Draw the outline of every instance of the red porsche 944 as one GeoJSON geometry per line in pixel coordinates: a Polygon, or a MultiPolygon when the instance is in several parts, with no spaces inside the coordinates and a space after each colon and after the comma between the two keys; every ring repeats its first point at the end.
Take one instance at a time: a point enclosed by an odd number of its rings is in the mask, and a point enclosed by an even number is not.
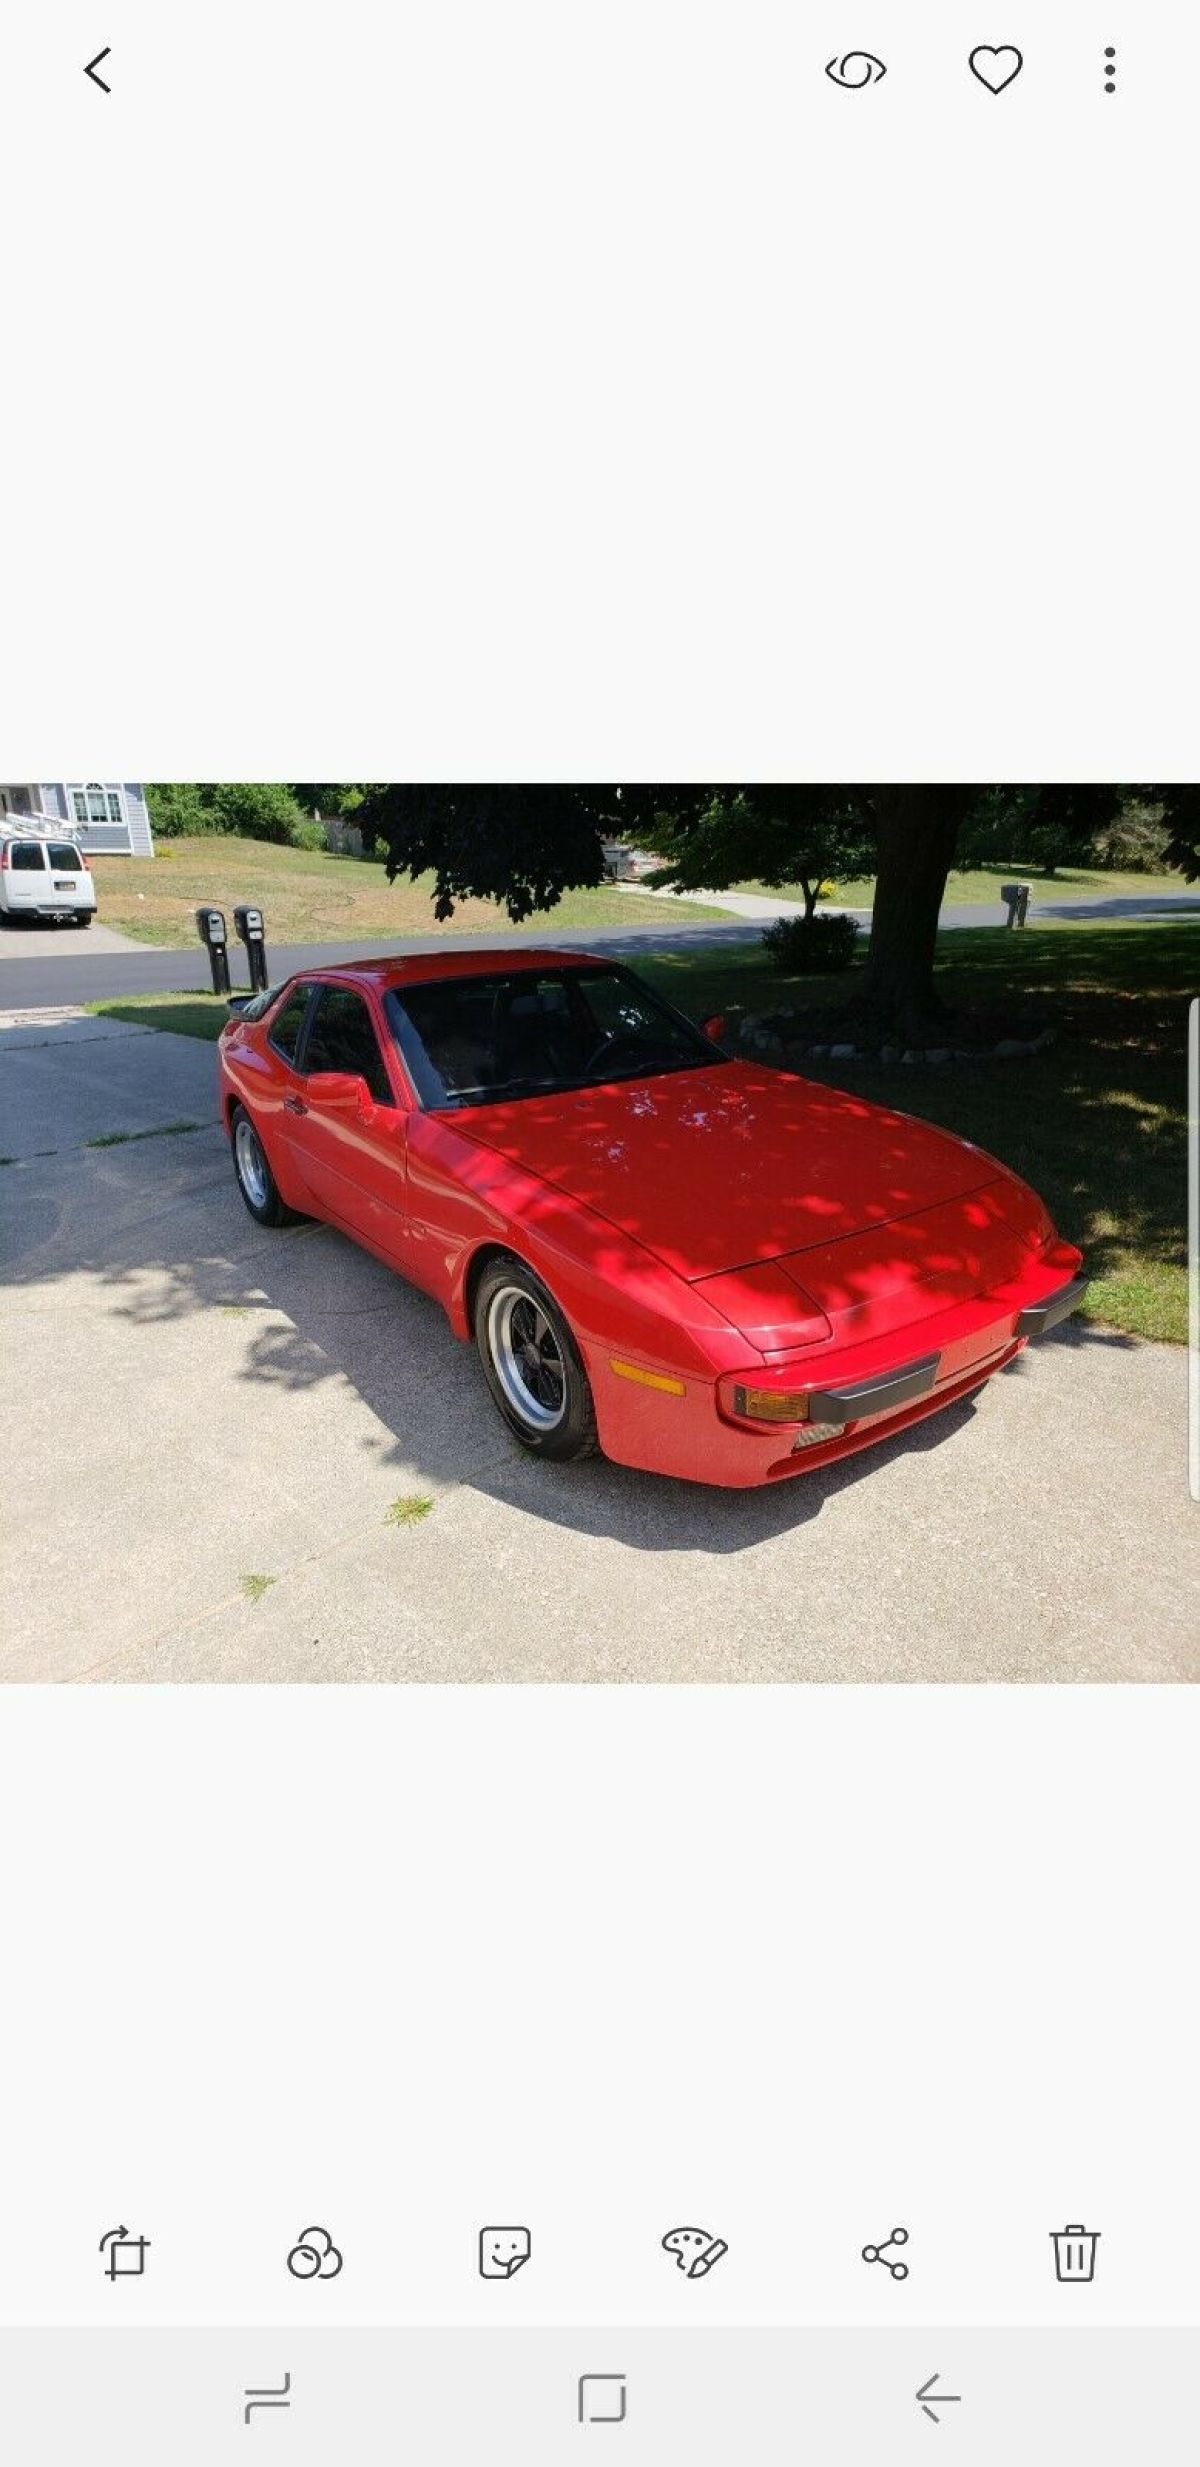
{"type": "Polygon", "coordinates": [[[969,1392],[1075,1307],[1084,1288],[1079,1251],[1061,1241],[1034,1191],[980,1148],[920,1121],[798,1076],[733,1059],[623,967],[594,956],[542,948],[430,954],[312,970],[236,1008],[219,1041],[220,1103],[243,1201],[260,1224],[277,1227],[296,1214],[327,1220],[441,1302],[458,1337],[475,1342],[495,1406],[526,1449],[559,1462],[599,1449],[612,1460],[663,1474],[734,1488],[778,1481],[886,1437],[969,1392]]]}

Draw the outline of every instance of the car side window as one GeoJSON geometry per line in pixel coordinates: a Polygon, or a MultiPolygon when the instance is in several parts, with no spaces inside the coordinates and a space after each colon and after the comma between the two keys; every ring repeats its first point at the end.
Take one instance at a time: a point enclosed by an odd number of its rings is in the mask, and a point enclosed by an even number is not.
{"type": "Polygon", "coordinates": [[[306,983],[293,988],[277,1012],[268,1032],[269,1040],[288,1063],[294,1063],[300,1035],[309,1002],[311,987],[306,983]]]}
{"type": "Polygon", "coordinates": [[[358,993],[347,987],[327,985],[320,987],[305,1049],[304,1068],[306,1074],[322,1071],[347,1072],[362,1076],[374,1101],[392,1106],[394,1099],[376,1032],[366,1002],[358,993]]]}

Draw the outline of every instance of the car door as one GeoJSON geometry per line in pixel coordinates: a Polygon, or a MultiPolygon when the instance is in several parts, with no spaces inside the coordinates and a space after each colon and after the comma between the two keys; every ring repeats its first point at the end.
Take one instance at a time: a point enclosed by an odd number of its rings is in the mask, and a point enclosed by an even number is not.
{"type": "Polygon", "coordinates": [[[320,982],[297,1059],[299,1077],[298,1111],[288,1099],[289,1137],[300,1169],[321,1211],[394,1264],[406,1265],[408,1234],[406,1199],[406,1107],[400,1100],[368,1002],[358,989],[335,982],[320,982]],[[360,1105],[321,1087],[324,1074],[350,1075],[366,1084],[367,1101],[360,1105]]]}
{"type": "Polygon", "coordinates": [[[268,1018],[265,1037],[258,1048],[252,1043],[240,1060],[245,1077],[238,1082],[290,1203],[301,1207],[307,1188],[303,1156],[297,1151],[295,1136],[304,1116],[303,1081],[299,1067],[299,1053],[316,987],[311,979],[298,979],[268,1018]],[[296,1191],[297,1178],[304,1189],[296,1191]]]}
{"type": "Polygon", "coordinates": [[[17,839],[5,843],[4,864],[8,877],[6,906],[11,913],[18,915],[47,907],[49,903],[49,886],[44,846],[40,841],[17,839]]]}

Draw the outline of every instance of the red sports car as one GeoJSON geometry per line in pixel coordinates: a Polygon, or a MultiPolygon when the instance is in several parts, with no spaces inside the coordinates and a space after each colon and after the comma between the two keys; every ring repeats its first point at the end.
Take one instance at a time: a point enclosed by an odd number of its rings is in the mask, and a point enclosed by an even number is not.
{"type": "Polygon", "coordinates": [[[1036,1194],[983,1150],[922,1122],[789,1073],[736,1061],[623,967],[594,956],[542,948],[433,954],[308,971],[236,1009],[219,1039],[220,1105],[244,1202],[260,1224],[278,1226],[294,1212],[326,1219],[441,1301],[457,1336],[475,1342],[498,1411],[528,1450],[561,1462],[598,1448],[627,1465],[728,1487],[769,1483],[858,1450],[963,1396],[1076,1306],[1084,1287],[1080,1252],[1061,1241],[1036,1194]]]}

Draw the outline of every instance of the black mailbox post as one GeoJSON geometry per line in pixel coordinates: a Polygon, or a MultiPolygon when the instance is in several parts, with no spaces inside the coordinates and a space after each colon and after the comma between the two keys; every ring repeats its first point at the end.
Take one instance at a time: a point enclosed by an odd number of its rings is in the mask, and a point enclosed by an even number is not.
{"type": "Polygon", "coordinates": [[[230,989],[226,920],[222,911],[214,907],[200,907],[195,912],[198,933],[209,954],[213,992],[228,995],[230,989]]]}
{"type": "Polygon", "coordinates": [[[235,931],[247,950],[252,991],[265,991],[268,982],[265,946],[265,929],[263,915],[260,909],[254,906],[240,905],[234,908],[235,931]]]}

